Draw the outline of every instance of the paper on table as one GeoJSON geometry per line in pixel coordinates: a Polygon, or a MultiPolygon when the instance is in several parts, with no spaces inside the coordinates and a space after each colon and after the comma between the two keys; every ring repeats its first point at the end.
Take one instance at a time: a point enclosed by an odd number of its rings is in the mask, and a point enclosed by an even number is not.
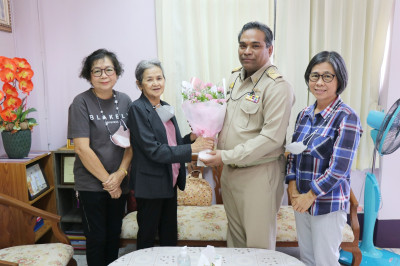
{"type": "Polygon", "coordinates": [[[197,265],[200,266],[205,266],[203,265],[212,266],[221,266],[222,262],[221,257],[216,254],[215,249],[213,246],[207,245],[207,247],[206,248],[202,250],[200,258],[197,265]]]}

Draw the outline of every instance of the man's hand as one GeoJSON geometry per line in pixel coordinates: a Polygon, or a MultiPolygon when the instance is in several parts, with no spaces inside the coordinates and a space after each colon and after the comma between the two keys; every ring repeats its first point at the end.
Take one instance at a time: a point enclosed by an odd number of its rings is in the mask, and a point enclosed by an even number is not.
{"type": "Polygon", "coordinates": [[[310,191],[304,194],[300,194],[296,195],[295,193],[292,197],[293,197],[292,202],[293,209],[298,212],[303,213],[307,211],[314,202],[317,197],[316,196],[312,191],[313,190],[308,190],[310,191]]]}
{"type": "Polygon", "coordinates": [[[200,159],[206,166],[210,166],[209,167],[222,165],[223,163],[221,156],[221,152],[220,150],[216,150],[214,151],[208,152],[207,155],[209,155],[210,158],[204,159],[200,159]]]}

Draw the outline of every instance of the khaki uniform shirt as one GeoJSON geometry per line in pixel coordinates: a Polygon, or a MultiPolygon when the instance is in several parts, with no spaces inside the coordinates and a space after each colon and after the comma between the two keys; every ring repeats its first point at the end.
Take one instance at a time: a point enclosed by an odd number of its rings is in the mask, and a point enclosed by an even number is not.
{"type": "Polygon", "coordinates": [[[250,166],[265,163],[277,159],[280,155],[284,153],[284,147],[291,109],[294,102],[294,96],[293,89],[289,83],[280,75],[276,67],[268,63],[251,76],[244,79],[246,71],[242,68],[233,71],[228,83],[229,84],[227,108],[223,127],[219,135],[218,145],[218,149],[222,150],[221,155],[223,163],[241,167],[250,166]],[[248,94],[254,90],[254,96],[259,97],[258,101],[249,99],[248,94]]]}

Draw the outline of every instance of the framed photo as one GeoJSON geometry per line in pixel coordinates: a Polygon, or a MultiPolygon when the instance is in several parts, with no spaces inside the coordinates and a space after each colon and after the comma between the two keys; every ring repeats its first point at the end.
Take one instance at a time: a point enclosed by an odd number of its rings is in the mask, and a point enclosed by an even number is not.
{"type": "Polygon", "coordinates": [[[74,176],[73,171],[75,159],[75,155],[73,154],[63,154],[61,158],[61,184],[65,184],[63,185],[70,184],[74,184],[74,176]]]}
{"type": "Polygon", "coordinates": [[[29,200],[33,200],[44,192],[49,189],[49,185],[47,181],[39,164],[40,163],[37,163],[27,167],[26,172],[27,181],[28,189],[29,200]]]}
{"type": "Polygon", "coordinates": [[[67,149],[74,149],[74,146],[73,139],[67,139],[67,149]]]}
{"type": "Polygon", "coordinates": [[[10,32],[12,32],[11,23],[10,1],[11,0],[0,0],[0,30],[10,32]]]}

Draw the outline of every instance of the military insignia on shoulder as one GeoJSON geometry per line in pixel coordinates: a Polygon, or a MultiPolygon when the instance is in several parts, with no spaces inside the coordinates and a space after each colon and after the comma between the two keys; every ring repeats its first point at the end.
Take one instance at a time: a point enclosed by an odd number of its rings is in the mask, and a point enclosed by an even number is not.
{"type": "Polygon", "coordinates": [[[282,76],[279,72],[276,66],[272,65],[269,67],[268,67],[266,71],[268,76],[272,79],[274,80],[278,78],[282,77],[282,76]]]}
{"type": "Polygon", "coordinates": [[[242,68],[243,67],[238,67],[234,69],[233,69],[231,73],[237,72],[241,70],[242,68]]]}

